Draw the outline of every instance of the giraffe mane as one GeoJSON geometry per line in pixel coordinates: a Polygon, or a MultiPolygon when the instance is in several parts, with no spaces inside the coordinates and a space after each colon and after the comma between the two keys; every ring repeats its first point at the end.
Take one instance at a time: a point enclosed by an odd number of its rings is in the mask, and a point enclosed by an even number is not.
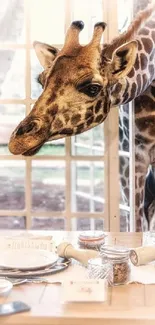
{"type": "Polygon", "coordinates": [[[102,52],[105,57],[110,58],[115,50],[116,49],[120,46],[134,39],[140,29],[143,25],[148,19],[152,14],[155,9],[155,3],[152,2],[146,9],[140,11],[137,15],[133,22],[130,25],[126,31],[117,37],[113,39],[111,43],[109,44],[105,44],[103,47],[103,52],[102,52]]]}

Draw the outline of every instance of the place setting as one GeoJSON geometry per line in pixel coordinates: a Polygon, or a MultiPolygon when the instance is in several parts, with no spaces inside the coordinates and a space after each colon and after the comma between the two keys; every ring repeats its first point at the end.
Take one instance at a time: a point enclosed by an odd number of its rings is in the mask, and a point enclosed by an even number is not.
{"type": "MultiPolygon", "coordinates": [[[[50,279],[44,277],[61,272],[68,268],[71,260],[64,257],[60,257],[55,250],[51,251],[46,249],[26,248],[21,248],[21,242],[23,245],[24,239],[20,239],[20,248],[16,249],[10,249],[10,244],[5,249],[0,251],[0,295],[4,295],[8,293],[12,288],[12,286],[28,283],[42,283],[61,284],[60,281],[53,281],[50,279]]],[[[12,238],[12,242],[19,242],[19,238],[12,238]]],[[[30,243],[30,238],[25,239],[30,243]]],[[[33,239],[33,241],[38,243],[38,241],[33,239]]]]}

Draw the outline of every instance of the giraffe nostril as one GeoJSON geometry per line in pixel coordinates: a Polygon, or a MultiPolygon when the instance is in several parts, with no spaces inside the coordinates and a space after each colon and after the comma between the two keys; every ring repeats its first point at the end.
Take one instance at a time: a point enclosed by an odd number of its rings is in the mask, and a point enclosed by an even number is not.
{"type": "Polygon", "coordinates": [[[31,123],[25,126],[23,126],[19,127],[19,128],[16,133],[16,135],[21,135],[26,134],[32,131],[36,125],[34,122],[31,122],[31,123]]]}

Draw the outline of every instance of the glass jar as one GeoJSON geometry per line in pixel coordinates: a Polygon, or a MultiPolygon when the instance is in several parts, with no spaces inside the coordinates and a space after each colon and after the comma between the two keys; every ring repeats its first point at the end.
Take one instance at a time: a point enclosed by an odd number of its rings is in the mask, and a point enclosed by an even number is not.
{"type": "Polygon", "coordinates": [[[88,277],[91,279],[106,279],[110,285],[113,277],[111,264],[108,263],[103,261],[101,257],[96,257],[98,258],[93,258],[89,260],[88,261],[87,269],[88,271],[88,277]]]}
{"type": "Polygon", "coordinates": [[[104,232],[94,231],[90,231],[88,232],[83,232],[79,234],[78,239],[78,243],[80,247],[80,248],[87,249],[93,249],[99,251],[100,251],[101,246],[105,244],[105,238],[106,236],[104,232]]]}
{"type": "Polygon", "coordinates": [[[130,279],[131,268],[130,265],[130,260],[129,255],[130,251],[129,249],[116,246],[102,246],[101,249],[101,256],[103,260],[103,261],[107,262],[111,264],[113,269],[113,282],[112,284],[116,286],[116,285],[120,285],[128,283],[130,279]]]}

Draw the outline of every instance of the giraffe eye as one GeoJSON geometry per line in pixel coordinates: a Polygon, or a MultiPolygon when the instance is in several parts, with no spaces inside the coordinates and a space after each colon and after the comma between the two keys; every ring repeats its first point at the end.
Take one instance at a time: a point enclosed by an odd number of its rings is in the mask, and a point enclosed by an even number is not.
{"type": "Polygon", "coordinates": [[[90,97],[94,97],[97,96],[100,91],[102,87],[100,84],[97,84],[93,83],[95,84],[90,84],[86,86],[79,90],[90,97]]]}

